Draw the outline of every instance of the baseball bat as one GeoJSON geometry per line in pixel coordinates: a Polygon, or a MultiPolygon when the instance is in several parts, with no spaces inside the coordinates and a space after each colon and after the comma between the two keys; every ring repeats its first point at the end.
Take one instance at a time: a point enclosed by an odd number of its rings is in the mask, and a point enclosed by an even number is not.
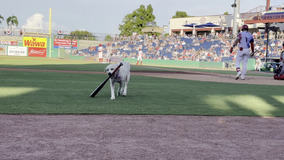
{"type": "Polygon", "coordinates": [[[123,64],[121,62],[118,67],[115,69],[111,75],[109,75],[109,77],[98,86],[90,95],[90,97],[95,97],[104,86],[107,82],[115,73],[123,64]]]}

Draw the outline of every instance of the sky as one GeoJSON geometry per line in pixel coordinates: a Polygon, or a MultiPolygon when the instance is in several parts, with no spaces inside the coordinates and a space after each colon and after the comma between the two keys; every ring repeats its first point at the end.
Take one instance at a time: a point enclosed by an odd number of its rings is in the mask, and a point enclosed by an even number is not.
{"type": "MultiPolygon", "coordinates": [[[[118,25],[122,23],[123,19],[127,14],[131,13],[142,5],[148,6],[147,5],[151,4],[154,10],[153,14],[157,17],[155,20],[158,26],[169,25],[170,18],[175,15],[176,11],[185,11],[188,15],[195,16],[219,15],[228,12],[229,14],[233,14],[234,9],[230,6],[234,3],[234,0],[215,0],[217,1],[209,0],[12,0],[14,1],[2,0],[0,7],[0,14],[6,19],[0,24],[0,28],[7,27],[6,20],[9,16],[14,15],[16,16],[19,22],[18,29],[23,27],[27,28],[31,27],[41,29],[48,29],[49,19],[49,9],[52,8],[52,29],[55,30],[71,31],[78,30],[85,30],[94,33],[119,34],[118,25]]],[[[240,12],[245,13],[259,6],[266,6],[266,0],[240,0],[240,12]]],[[[271,6],[281,5],[284,1],[282,0],[271,0],[270,3],[271,6]]]]}

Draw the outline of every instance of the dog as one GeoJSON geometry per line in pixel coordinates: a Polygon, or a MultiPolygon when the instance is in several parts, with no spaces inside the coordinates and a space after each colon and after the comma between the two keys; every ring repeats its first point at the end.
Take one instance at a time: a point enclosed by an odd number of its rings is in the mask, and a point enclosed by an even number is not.
{"type": "MultiPolygon", "coordinates": [[[[110,80],[111,98],[109,99],[113,100],[115,99],[115,95],[114,91],[115,87],[115,82],[119,83],[119,87],[117,91],[117,96],[124,95],[122,96],[126,96],[127,94],[127,89],[128,83],[130,79],[130,64],[131,63],[122,61],[121,63],[123,64],[115,73],[110,79],[110,80]]],[[[118,66],[120,64],[110,64],[105,68],[105,72],[110,76],[113,72],[118,66]]]]}

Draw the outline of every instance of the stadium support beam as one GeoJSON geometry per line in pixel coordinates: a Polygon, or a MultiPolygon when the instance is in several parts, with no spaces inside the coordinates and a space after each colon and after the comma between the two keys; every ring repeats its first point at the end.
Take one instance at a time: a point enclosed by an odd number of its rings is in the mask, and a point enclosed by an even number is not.
{"type": "Polygon", "coordinates": [[[234,4],[230,5],[234,8],[234,12],[233,27],[233,35],[236,35],[239,27],[238,26],[238,22],[237,22],[239,18],[240,6],[240,0],[235,0],[234,4]]]}
{"type": "Polygon", "coordinates": [[[267,67],[267,60],[269,52],[268,48],[269,38],[269,31],[270,23],[265,23],[265,32],[267,35],[266,48],[266,55],[265,59],[266,69],[267,67]]]}

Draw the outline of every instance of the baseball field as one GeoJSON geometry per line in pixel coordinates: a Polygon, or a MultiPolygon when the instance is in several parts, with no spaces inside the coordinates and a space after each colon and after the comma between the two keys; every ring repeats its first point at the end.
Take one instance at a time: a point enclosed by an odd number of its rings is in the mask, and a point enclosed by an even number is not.
{"type": "Polygon", "coordinates": [[[126,97],[116,97],[116,100],[110,100],[110,87],[108,82],[95,98],[89,98],[90,93],[108,76],[103,72],[107,64],[42,58],[14,57],[0,56],[0,73],[1,77],[0,90],[0,122],[1,128],[0,135],[0,159],[41,159],[48,155],[53,159],[66,159],[70,158],[81,159],[92,159],[95,155],[97,159],[137,159],[200,159],[199,157],[214,159],[249,158],[266,159],[284,157],[283,147],[284,129],[284,82],[273,80],[273,73],[248,72],[246,80],[235,81],[234,77],[236,72],[232,70],[216,70],[185,68],[173,68],[150,66],[131,65],[131,76],[126,97]]]}

